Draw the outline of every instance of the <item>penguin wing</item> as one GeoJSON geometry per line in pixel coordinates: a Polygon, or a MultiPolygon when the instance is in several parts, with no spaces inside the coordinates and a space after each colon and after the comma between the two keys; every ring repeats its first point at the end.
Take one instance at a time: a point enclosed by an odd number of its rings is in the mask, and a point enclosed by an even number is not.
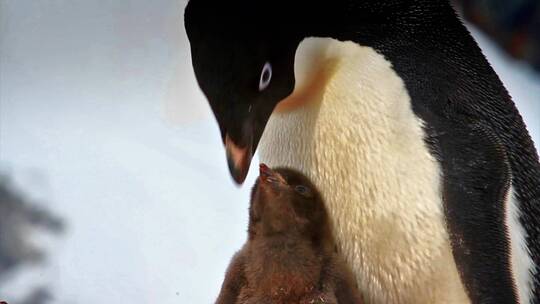
{"type": "Polygon", "coordinates": [[[242,288],[246,284],[246,280],[244,272],[244,252],[241,250],[234,255],[229,266],[225,275],[224,281],[222,285],[220,293],[215,303],[218,304],[233,304],[237,303],[238,297],[242,288]]]}
{"type": "Polygon", "coordinates": [[[363,303],[361,294],[356,284],[353,274],[339,255],[335,254],[324,258],[323,266],[321,274],[320,282],[323,289],[322,291],[326,293],[333,293],[337,302],[335,304],[361,304],[363,303]]]}
{"type": "Polygon", "coordinates": [[[357,287],[354,284],[352,278],[347,278],[341,277],[336,281],[335,290],[335,296],[338,304],[362,304],[363,302],[360,294],[357,287]]]}
{"type": "Polygon", "coordinates": [[[487,123],[463,123],[463,120],[453,122],[444,122],[442,126],[438,126],[433,138],[436,155],[440,158],[443,175],[443,200],[445,217],[454,258],[462,280],[472,303],[517,303],[516,291],[511,273],[509,232],[505,220],[507,197],[511,182],[511,171],[505,147],[487,123]]]}

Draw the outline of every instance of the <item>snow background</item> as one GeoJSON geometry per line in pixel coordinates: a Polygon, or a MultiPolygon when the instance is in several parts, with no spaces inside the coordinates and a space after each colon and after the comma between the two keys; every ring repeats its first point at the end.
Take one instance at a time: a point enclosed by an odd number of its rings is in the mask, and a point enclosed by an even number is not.
{"type": "MultiPolygon", "coordinates": [[[[0,298],[15,304],[31,287],[45,285],[54,293],[53,303],[211,303],[215,299],[230,258],[245,240],[249,191],[256,174],[253,169],[242,189],[236,187],[229,176],[217,126],[193,76],[182,16],[186,1],[160,0],[91,0],[0,0],[0,172],[11,175],[17,188],[28,197],[39,201],[67,222],[66,233],[60,238],[38,233],[32,234],[32,240],[48,252],[47,264],[25,266],[0,287],[0,298]]],[[[540,77],[523,64],[507,58],[479,32],[472,31],[516,102],[538,147],[540,140],[540,77]]]]}

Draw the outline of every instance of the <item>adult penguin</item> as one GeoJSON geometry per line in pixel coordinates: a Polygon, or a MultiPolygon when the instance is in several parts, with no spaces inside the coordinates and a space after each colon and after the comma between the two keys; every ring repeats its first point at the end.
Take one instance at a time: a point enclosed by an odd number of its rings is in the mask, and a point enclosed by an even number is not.
{"type": "Polygon", "coordinates": [[[185,25],[191,45],[193,67],[199,85],[209,101],[220,128],[232,176],[238,184],[244,181],[253,154],[258,147],[261,160],[272,166],[289,166],[307,174],[320,189],[327,203],[333,231],[340,250],[354,272],[360,289],[368,303],[540,303],[540,166],[537,153],[522,120],[509,95],[447,0],[341,0],[321,2],[301,0],[220,1],[190,0],[185,12],[185,25]]]}

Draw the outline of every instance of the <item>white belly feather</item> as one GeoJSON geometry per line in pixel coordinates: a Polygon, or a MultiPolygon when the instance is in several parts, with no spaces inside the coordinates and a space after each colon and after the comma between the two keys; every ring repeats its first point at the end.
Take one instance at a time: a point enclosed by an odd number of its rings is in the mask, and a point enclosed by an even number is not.
{"type": "Polygon", "coordinates": [[[288,166],[305,172],[319,188],[325,198],[338,244],[347,261],[355,273],[360,289],[368,303],[469,303],[461,282],[452,256],[444,221],[440,187],[440,168],[425,144],[421,120],[412,112],[410,98],[402,81],[393,70],[390,63],[372,49],[348,42],[317,38],[310,38],[303,41],[298,50],[295,71],[299,80],[293,96],[301,90],[306,78],[306,65],[315,60],[327,69],[325,83],[318,91],[305,95],[311,98],[306,103],[289,111],[274,113],[269,121],[259,145],[260,160],[272,166],[288,166]]]}

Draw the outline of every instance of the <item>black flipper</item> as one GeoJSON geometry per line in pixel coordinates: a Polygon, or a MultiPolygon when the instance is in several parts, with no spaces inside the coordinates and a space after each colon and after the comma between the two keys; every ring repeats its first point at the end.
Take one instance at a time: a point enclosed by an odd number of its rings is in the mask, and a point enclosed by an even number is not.
{"type": "Polygon", "coordinates": [[[510,242],[505,219],[506,207],[506,196],[511,183],[511,171],[504,146],[493,132],[488,127],[478,123],[446,122],[444,126],[439,126],[435,132],[430,132],[433,145],[439,151],[434,151],[440,158],[443,174],[443,198],[445,215],[454,257],[463,283],[472,303],[517,303],[517,293],[511,272],[510,255],[510,242]]]}

